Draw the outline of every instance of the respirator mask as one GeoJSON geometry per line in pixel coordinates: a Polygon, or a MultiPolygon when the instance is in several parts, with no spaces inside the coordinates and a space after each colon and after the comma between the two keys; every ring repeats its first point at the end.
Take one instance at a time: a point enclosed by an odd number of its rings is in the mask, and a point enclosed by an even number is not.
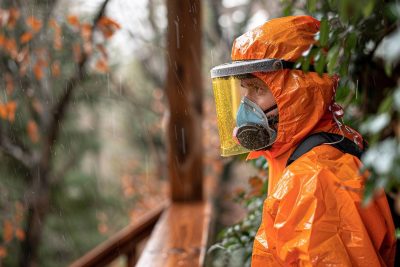
{"type": "Polygon", "coordinates": [[[293,68],[294,63],[276,59],[263,59],[259,60],[249,60],[237,61],[217,66],[211,70],[211,75],[216,107],[218,128],[220,139],[221,156],[231,156],[257,150],[264,150],[270,148],[275,141],[277,136],[277,132],[276,125],[278,121],[278,116],[267,116],[267,113],[277,108],[276,104],[266,108],[264,110],[258,105],[248,95],[249,89],[242,85],[242,79],[256,78],[251,73],[278,71],[284,69],[293,68]]]}
{"type": "Polygon", "coordinates": [[[277,108],[277,104],[263,111],[258,105],[245,96],[242,98],[241,103],[238,109],[236,120],[236,126],[233,131],[233,137],[239,145],[249,150],[260,150],[269,148],[275,140],[277,135],[277,132],[274,126],[278,121],[278,116],[267,117],[265,114],[277,108]]]}

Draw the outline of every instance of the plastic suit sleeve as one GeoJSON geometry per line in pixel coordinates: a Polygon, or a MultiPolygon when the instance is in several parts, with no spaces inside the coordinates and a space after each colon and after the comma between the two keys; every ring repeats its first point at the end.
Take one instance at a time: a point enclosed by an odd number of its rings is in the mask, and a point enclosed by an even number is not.
{"type": "Polygon", "coordinates": [[[278,183],[273,195],[267,198],[264,204],[263,227],[259,229],[254,245],[252,267],[267,266],[384,266],[376,252],[363,224],[357,205],[356,197],[352,193],[332,184],[338,178],[326,168],[314,173],[297,171],[295,175],[288,171],[278,183]]]}

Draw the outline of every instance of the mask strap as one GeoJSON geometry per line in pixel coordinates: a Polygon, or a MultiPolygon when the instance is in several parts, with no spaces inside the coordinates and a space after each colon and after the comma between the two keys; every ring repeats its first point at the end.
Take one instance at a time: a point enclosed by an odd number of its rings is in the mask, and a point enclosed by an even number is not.
{"type": "Polygon", "coordinates": [[[265,110],[262,111],[265,113],[265,114],[277,108],[277,104],[274,105],[270,107],[265,110]]]}
{"type": "Polygon", "coordinates": [[[342,125],[343,125],[337,118],[334,112],[333,113],[333,117],[335,121],[338,126],[342,136],[343,137],[339,140],[334,142],[324,143],[323,144],[331,145],[339,143],[343,141],[345,137],[345,135],[342,129],[342,125]]]}

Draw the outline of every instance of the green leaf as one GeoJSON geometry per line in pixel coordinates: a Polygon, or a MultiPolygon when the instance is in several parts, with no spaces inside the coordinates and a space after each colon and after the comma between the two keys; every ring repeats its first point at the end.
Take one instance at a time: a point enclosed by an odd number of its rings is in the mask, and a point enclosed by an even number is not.
{"type": "Polygon", "coordinates": [[[384,11],[386,16],[392,21],[394,22],[400,18],[400,3],[388,3],[385,7],[384,11]]]}
{"type": "Polygon", "coordinates": [[[326,17],[325,17],[323,18],[322,18],[320,26],[320,33],[319,38],[320,46],[322,47],[326,47],[328,43],[329,35],[329,26],[328,21],[326,17]]]}
{"type": "Polygon", "coordinates": [[[339,16],[341,21],[347,24],[348,20],[349,20],[348,11],[348,4],[349,0],[340,0],[339,3],[339,16]]]}
{"type": "Polygon", "coordinates": [[[385,62],[384,69],[387,76],[390,77],[392,76],[393,68],[392,63],[390,62],[385,62]]]}
{"type": "Polygon", "coordinates": [[[400,109],[400,86],[396,88],[393,94],[393,99],[394,107],[399,113],[400,109]]]}
{"type": "Polygon", "coordinates": [[[317,1],[315,0],[307,0],[307,9],[310,13],[314,13],[316,10],[316,5],[317,1]]]}
{"type": "Polygon", "coordinates": [[[339,71],[341,77],[342,75],[343,77],[348,75],[348,71],[349,65],[350,56],[349,56],[345,58],[344,62],[341,63],[339,71]]]}
{"type": "Polygon", "coordinates": [[[365,5],[363,9],[363,13],[364,17],[369,17],[371,14],[375,6],[375,0],[368,0],[367,4],[365,5]]]}
{"type": "Polygon", "coordinates": [[[335,10],[336,13],[337,5],[337,0],[328,0],[326,1],[328,4],[328,8],[332,10],[335,10]]]}
{"type": "Polygon", "coordinates": [[[396,235],[396,238],[399,239],[400,239],[400,228],[396,228],[396,233],[395,231],[396,235]]]}
{"type": "Polygon", "coordinates": [[[284,7],[282,12],[284,16],[288,16],[293,14],[293,5],[292,1],[284,1],[283,5],[284,7]]]}
{"type": "Polygon", "coordinates": [[[315,67],[317,72],[321,75],[324,71],[325,64],[326,62],[326,58],[323,52],[321,51],[319,51],[319,55],[318,60],[316,63],[315,67]]]}
{"type": "Polygon", "coordinates": [[[381,103],[378,110],[378,113],[384,113],[388,112],[392,110],[393,102],[393,94],[389,94],[381,103]]]}
{"type": "Polygon", "coordinates": [[[353,33],[350,33],[346,41],[346,47],[348,50],[352,50],[355,49],[357,42],[357,36],[355,32],[351,32],[353,33]]]}
{"type": "Polygon", "coordinates": [[[339,45],[335,45],[330,49],[328,53],[327,58],[328,63],[327,64],[328,72],[329,74],[333,74],[338,61],[338,57],[340,49],[339,50],[339,45]]]}
{"type": "Polygon", "coordinates": [[[364,207],[368,206],[373,199],[374,188],[375,188],[373,181],[369,180],[370,181],[367,181],[365,188],[364,195],[362,203],[363,208],[364,207]]]}

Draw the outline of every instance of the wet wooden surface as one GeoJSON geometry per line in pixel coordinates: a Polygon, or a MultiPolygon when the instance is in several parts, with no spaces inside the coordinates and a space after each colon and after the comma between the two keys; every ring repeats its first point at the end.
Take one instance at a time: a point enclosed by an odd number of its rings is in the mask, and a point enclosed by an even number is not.
{"type": "Polygon", "coordinates": [[[120,255],[126,254],[128,257],[128,261],[132,261],[127,266],[133,266],[134,262],[137,243],[150,235],[155,224],[156,224],[164,210],[170,205],[168,201],[160,204],[160,206],[148,212],[148,213],[141,217],[134,223],[126,227],[98,246],[70,265],[70,267],[98,267],[105,266],[111,262],[120,255]]]}
{"type": "Polygon", "coordinates": [[[156,227],[153,231],[152,235],[136,266],[139,267],[156,267],[161,266],[166,267],[189,266],[191,267],[202,266],[204,261],[212,217],[212,206],[208,200],[203,202],[173,203],[170,207],[162,216],[156,227]]]}

